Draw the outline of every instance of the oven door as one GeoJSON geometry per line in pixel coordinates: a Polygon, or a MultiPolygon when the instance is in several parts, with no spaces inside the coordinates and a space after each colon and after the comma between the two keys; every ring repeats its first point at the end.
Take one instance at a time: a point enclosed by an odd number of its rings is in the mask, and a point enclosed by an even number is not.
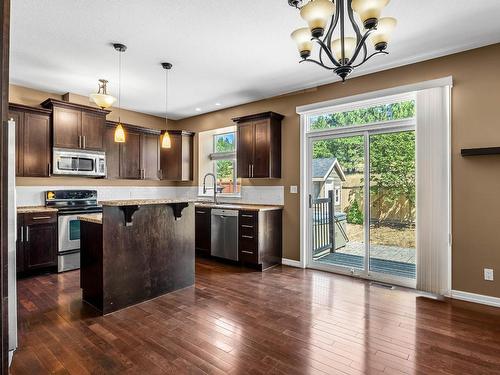
{"type": "Polygon", "coordinates": [[[80,250],[80,220],[77,218],[79,214],[75,214],[63,215],[60,214],[58,217],[58,250],[59,254],[76,250],[80,250]]]}

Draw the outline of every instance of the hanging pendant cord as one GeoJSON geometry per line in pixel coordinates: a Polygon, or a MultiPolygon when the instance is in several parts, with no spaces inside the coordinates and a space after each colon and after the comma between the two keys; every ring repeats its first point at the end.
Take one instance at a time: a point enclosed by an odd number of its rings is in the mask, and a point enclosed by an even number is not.
{"type": "Polygon", "coordinates": [[[121,56],[123,52],[121,51],[119,51],[119,91],[119,95],[118,101],[119,101],[118,105],[119,109],[118,115],[119,117],[119,121],[117,122],[121,123],[121,87],[122,73],[122,69],[121,56]]]}
{"type": "Polygon", "coordinates": [[[166,69],[166,81],[165,79],[166,84],[165,101],[166,115],[165,113],[166,125],[166,130],[168,130],[168,83],[169,69],[166,69]]]}

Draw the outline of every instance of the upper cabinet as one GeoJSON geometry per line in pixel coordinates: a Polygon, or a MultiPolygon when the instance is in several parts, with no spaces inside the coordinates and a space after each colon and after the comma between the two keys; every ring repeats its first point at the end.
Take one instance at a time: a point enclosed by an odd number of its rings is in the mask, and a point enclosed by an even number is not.
{"type": "Polygon", "coordinates": [[[161,131],[157,130],[143,128],[131,125],[123,125],[125,132],[125,143],[118,143],[114,142],[114,133],[116,126],[116,122],[108,121],[106,125],[104,140],[107,168],[107,178],[114,178],[144,180],[159,180],[159,143],[161,131]]]}
{"type": "Polygon", "coordinates": [[[178,181],[193,181],[193,153],[194,133],[185,131],[169,130],[169,134],[171,141],[171,149],[160,149],[160,178],[163,180],[178,181]]]}
{"type": "Polygon", "coordinates": [[[84,149],[100,151],[104,149],[104,137],[106,117],[109,111],[96,108],[53,99],[47,99],[41,106],[52,110],[53,134],[53,146],[57,148],[84,149]]]}
{"type": "Polygon", "coordinates": [[[51,122],[50,121],[50,110],[40,108],[36,108],[15,104],[9,104],[9,117],[15,121],[16,125],[16,175],[26,177],[49,177],[51,168],[50,161],[51,150],[50,137],[51,122]]]}
{"type": "Polygon", "coordinates": [[[235,118],[233,120],[237,125],[238,132],[237,135],[238,144],[237,151],[237,174],[239,178],[281,178],[281,123],[284,116],[273,112],[267,112],[253,115],[235,118]]]}

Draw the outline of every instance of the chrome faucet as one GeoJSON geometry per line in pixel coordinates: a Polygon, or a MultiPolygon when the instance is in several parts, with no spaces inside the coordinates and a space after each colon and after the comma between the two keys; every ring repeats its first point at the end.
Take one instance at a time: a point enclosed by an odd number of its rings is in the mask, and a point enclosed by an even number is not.
{"type": "Polygon", "coordinates": [[[214,193],[214,197],[213,197],[215,205],[216,204],[218,204],[217,197],[217,185],[216,176],[212,173],[206,173],[203,180],[203,194],[206,194],[207,189],[206,186],[206,179],[208,176],[212,176],[214,181],[214,187],[213,185],[214,193]]]}

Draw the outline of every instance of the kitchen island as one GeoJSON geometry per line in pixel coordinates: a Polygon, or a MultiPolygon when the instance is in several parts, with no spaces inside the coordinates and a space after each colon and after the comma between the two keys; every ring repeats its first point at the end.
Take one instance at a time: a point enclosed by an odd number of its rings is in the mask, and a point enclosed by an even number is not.
{"type": "Polygon", "coordinates": [[[103,210],[102,215],[79,215],[81,223],[81,261],[80,280],[83,300],[105,314],[157,297],[163,294],[194,285],[195,249],[194,226],[194,202],[189,200],[136,200],[102,201],[103,210]]]}

